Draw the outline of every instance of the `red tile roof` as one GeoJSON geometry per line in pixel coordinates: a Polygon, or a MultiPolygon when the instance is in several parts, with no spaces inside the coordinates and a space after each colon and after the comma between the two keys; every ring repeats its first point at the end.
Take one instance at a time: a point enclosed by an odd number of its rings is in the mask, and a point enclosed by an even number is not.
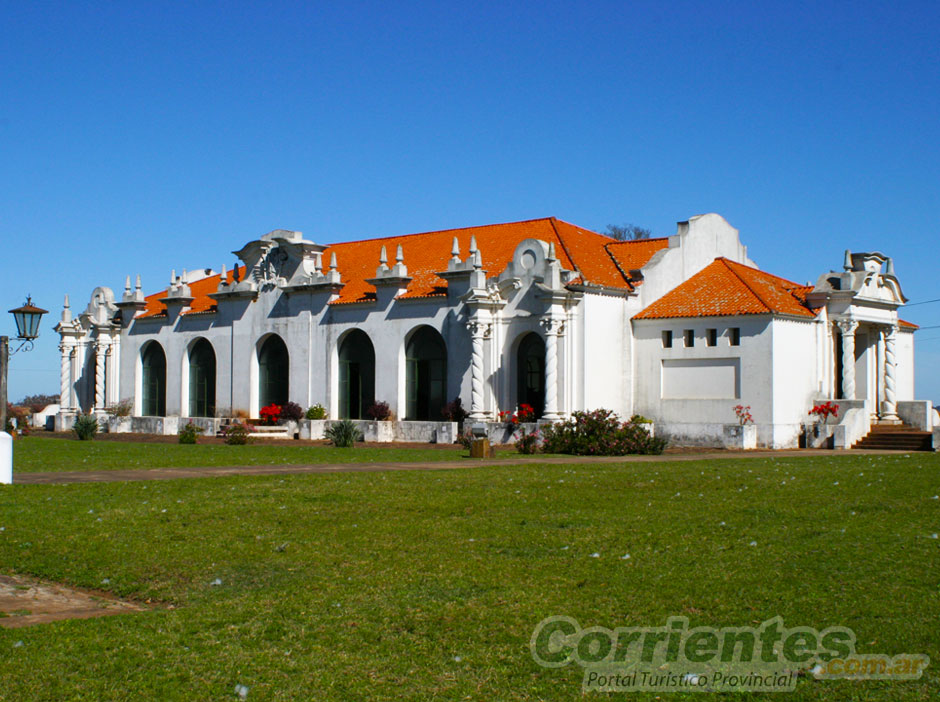
{"type": "MultiPolygon", "coordinates": [[[[608,237],[551,217],[533,220],[332,244],[323,253],[324,266],[334,252],[344,286],[334,304],[367,301],[375,299],[375,288],[365,281],[375,276],[382,246],[386,247],[389,265],[393,264],[397,246],[402,245],[404,262],[412,279],[401,299],[423,298],[446,294],[447,283],[436,273],[446,270],[451,254],[453,237],[457,237],[463,260],[468,256],[471,236],[475,238],[482,257],[483,268],[492,276],[502,271],[511,260],[516,247],[523,240],[531,238],[554,244],[559,262],[563,268],[579,272],[577,283],[629,289],[630,285],[625,278],[630,269],[642,267],[656,251],[667,246],[666,238],[621,243],[608,237]]],[[[216,303],[207,295],[216,291],[220,275],[214,275],[189,284],[194,299],[190,312],[209,311],[216,303]]],[[[166,296],[166,290],[146,297],[147,309],[139,316],[148,317],[164,314],[165,306],[157,300],[166,296]]]]}
{"type": "Polygon", "coordinates": [[[654,302],[633,319],[651,319],[742,315],[757,314],[783,314],[811,318],[816,315],[805,305],[805,295],[813,286],[804,286],[721,257],[716,259],[705,268],[654,302]]]}
{"type": "Polygon", "coordinates": [[[904,320],[898,319],[899,326],[906,329],[915,330],[920,328],[919,325],[904,320]]]}

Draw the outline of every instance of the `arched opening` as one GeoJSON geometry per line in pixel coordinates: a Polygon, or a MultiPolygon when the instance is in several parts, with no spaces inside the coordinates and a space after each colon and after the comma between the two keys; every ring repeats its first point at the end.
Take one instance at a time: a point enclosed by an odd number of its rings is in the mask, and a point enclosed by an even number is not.
{"type": "Polygon", "coordinates": [[[360,419],[364,417],[366,411],[374,402],[375,372],[375,355],[373,346],[367,334],[357,329],[346,335],[339,348],[339,418],[360,419]]]}
{"type": "Polygon", "coordinates": [[[517,404],[529,404],[534,408],[536,418],[540,418],[544,413],[545,391],[544,383],[545,373],[545,343],[541,336],[535,333],[528,333],[518,345],[516,360],[517,382],[517,404]]]}
{"type": "Polygon", "coordinates": [[[446,383],[447,373],[447,355],[444,340],[438,332],[430,327],[424,326],[417,330],[411,337],[406,348],[406,418],[410,420],[441,420],[441,411],[446,403],[447,391],[446,383]]]}
{"type": "Polygon", "coordinates": [[[189,417],[215,417],[216,403],[216,361],[215,354],[211,345],[206,339],[199,339],[194,343],[189,352],[189,417]]]}
{"type": "Polygon", "coordinates": [[[150,342],[145,348],[142,355],[142,416],[156,416],[161,417],[166,415],[166,355],[158,342],[150,342]]]}
{"type": "Polygon", "coordinates": [[[289,356],[287,347],[280,337],[272,334],[264,341],[258,352],[259,374],[259,394],[260,408],[273,404],[283,406],[289,399],[289,356]]]}

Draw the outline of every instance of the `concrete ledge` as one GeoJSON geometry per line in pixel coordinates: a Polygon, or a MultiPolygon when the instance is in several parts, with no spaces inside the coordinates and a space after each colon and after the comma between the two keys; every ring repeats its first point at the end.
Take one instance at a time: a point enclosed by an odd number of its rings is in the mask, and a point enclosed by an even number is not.
{"type": "Polygon", "coordinates": [[[907,424],[921,431],[930,431],[933,427],[933,418],[935,415],[931,401],[928,400],[924,401],[902,401],[897,403],[897,412],[899,417],[907,424]]]}
{"type": "MultiPolygon", "coordinates": [[[[456,443],[458,434],[456,422],[406,421],[386,421],[352,420],[362,433],[365,441],[382,443],[401,442],[456,443]]],[[[299,425],[300,438],[316,440],[326,438],[326,429],[341,420],[300,420],[299,425]]]]}

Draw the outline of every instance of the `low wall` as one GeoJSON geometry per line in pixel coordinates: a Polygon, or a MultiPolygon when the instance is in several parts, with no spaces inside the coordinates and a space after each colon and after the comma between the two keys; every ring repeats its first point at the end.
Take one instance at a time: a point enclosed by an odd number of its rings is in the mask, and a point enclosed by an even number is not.
{"type": "MultiPolygon", "coordinates": [[[[362,433],[365,441],[386,443],[393,442],[417,442],[450,444],[457,442],[457,422],[407,421],[388,421],[352,420],[362,433]]],[[[299,425],[300,438],[316,440],[326,438],[326,429],[340,420],[300,420],[299,425]]]]}
{"type": "Polygon", "coordinates": [[[932,401],[902,401],[897,403],[897,413],[901,420],[919,430],[924,431],[931,431],[934,425],[934,418],[936,414],[933,409],[932,401]]]}
{"type": "Polygon", "coordinates": [[[865,400],[839,400],[840,414],[839,423],[833,426],[834,449],[849,449],[858,441],[869,433],[871,426],[871,417],[865,400]]]}

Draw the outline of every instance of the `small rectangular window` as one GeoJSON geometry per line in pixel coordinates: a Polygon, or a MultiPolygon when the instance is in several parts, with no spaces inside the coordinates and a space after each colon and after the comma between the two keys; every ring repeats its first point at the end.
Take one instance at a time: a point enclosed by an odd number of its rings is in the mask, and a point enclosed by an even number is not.
{"type": "Polygon", "coordinates": [[[717,345],[717,329],[707,329],[706,332],[707,346],[713,347],[717,345]]]}
{"type": "Polygon", "coordinates": [[[684,343],[685,347],[694,347],[694,330],[688,329],[684,331],[684,343]]]}
{"type": "Polygon", "coordinates": [[[735,327],[729,329],[729,342],[730,346],[740,346],[740,328],[735,327]]]}
{"type": "Polygon", "coordinates": [[[672,348],[673,342],[673,334],[671,330],[666,330],[662,332],[662,340],[663,348],[672,348]]]}

